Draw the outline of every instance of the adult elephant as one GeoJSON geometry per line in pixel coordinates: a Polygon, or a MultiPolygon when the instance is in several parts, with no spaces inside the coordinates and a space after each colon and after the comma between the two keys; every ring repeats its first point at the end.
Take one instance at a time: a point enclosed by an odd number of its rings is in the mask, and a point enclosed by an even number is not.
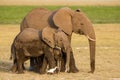
{"type": "MultiPolygon", "coordinates": [[[[90,61],[91,71],[89,72],[93,73],[95,69],[95,55],[96,41],[95,34],[92,23],[91,22],[88,18],[83,12],[79,10],[74,10],[76,11],[69,9],[71,8],[65,7],[59,9],[54,11],[50,11],[46,9],[42,8],[38,8],[34,9],[26,15],[21,24],[20,29],[21,31],[24,30],[24,29],[29,27],[34,28],[40,30],[41,30],[46,27],[49,26],[55,28],[60,28],[67,34],[70,41],[71,41],[71,37],[73,32],[81,35],[85,35],[87,38],[89,42],[90,52],[90,61]]],[[[71,52],[70,61],[70,72],[78,72],[78,70],[75,65],[75,61],[73,56],[73,52],[71,52]]],[[[64,69],[63,65],[62,68],[63,69],[64,69]]]]}

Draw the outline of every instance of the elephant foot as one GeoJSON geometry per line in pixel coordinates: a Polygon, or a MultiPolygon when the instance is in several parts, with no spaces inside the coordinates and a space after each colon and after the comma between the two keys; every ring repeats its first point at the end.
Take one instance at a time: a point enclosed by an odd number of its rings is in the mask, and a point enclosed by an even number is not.
{"type": "Polygon", "coordinates": [[[16,73],[18,74],[23,74],[25,72],[21,70],[16,73]]]}
{"type": "Polygon", "coordinates": [[[65,65],[63,64],[61,64],[61,67],[60,72],[65,72],[65,65]]]}
{"type": "Polygon", "coordinates": [[[39,70],[41,71],[38,73],[43,74],[45,74],[47,72],[43,70],[39,70]]]}
{"type": "Polygon", "coordinates": [[[66,66],[66,68],[65,72],[68,73],[69,73],[69,69],[70,70],[69,66],[66,66]]]}
{"type": "Polygon", "coordinates": [[[47,72],[42,71],[44,72],[40,71],[40,74],[45,74],[47,72]]]}
{"type": "Polygon", "coordinates": [[[53,68],[47,71],[47,74],[52,74],[60,72],[59,71],[58,67],[54,67],[56,68],[53,68]]]}
{"type": "Polygon", "coordinates": [[[61,68],[60,72],[65,72],[65,68],[61,68]]]}
{"type": "Polygon", "coordinates": [[[17,70],[17,66],[15,65],[13,65],[10,70],[11,72],[15,73],[17,70]]]}
{"type": "Polygon", "coordinates": [[[66,69],[65,71],[66,73],[70,73],[70,71],[66,69]]]}
{"type": "Polygon", "coordinates": [[[74,68],[70,68],[69,72],[72,73],[76,73],[80,71],[75,67],[74,68]]]}
{"type": "Polygon", "coordinates": [[[94,71],[90,71],[87,73],[94,73],[94,71]]]}

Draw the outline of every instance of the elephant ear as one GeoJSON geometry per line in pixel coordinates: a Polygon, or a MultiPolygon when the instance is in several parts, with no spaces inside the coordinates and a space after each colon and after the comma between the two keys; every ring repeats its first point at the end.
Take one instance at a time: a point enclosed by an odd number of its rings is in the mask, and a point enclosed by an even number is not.
{"type": "Polygon", "coordinates": [[[54,40],[54,36],[55,30],[49,27],[47,27],[43,29],[42,32],[42,40],[46,43],[51,47],[54,48],[55,46],[54,40]]]}
{"type": "Polygon", "coordinates": [[[64,7],[66,8],[62,8],[57,11],[54,15],[53,17],[53,21],[55,25],[63,30],[66,34],[71,35],[72,31],[72,26],[71,17],[73,13],[73,12],[70,8],[64,7]]]}

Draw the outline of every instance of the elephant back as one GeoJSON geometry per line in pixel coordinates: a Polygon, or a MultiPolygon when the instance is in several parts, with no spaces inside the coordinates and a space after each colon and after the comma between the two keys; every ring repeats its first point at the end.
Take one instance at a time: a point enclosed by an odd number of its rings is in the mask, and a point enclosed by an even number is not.
{"type": "Polygon", "coordinates": [[[39,40],[39,36],[38,33],[39,31],[33,28],[28,28],[24,29],[22,32],[21,31],[17,37],[17,41],[18,40],[22,42],[32,42],[34,40],[39,40]]]}
{"type": "Polygon", "coordinates": [[[24,31],[24,29],[29,27],[30,28],[34,28],[40,30],[41,30],[45,27],[49,25],[50,24],[46,21],[48,21],[48,17],[50,16],[51,11],[48,10],[44,8],[38,8],[34,9],[27,14],[23,20],[20,27],[22,32],[23,29],[24,31]]]}

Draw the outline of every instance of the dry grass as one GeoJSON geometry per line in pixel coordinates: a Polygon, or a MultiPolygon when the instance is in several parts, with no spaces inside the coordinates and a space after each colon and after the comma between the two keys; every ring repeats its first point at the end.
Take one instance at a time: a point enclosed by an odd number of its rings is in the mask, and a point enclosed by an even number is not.
{"type": "MultiPolygon", "coordinates": [[[[89,65],[89,51],[87,39],[83,36],[78,36],[80,35],[73,34],[72,42],[72,46],[74,51],[74,55],[78,69],[81,70],[77,73],[62,73],[51,75],[46,75],[48,74],[41,75],[37,73],[31,72],[30,71],[26,70],[24,74],[14,74],[10,72],[9,71],[10,66],[11,68],[12,63],[13,62],[9,60],[10,52],[10,46],[15,36],[19,31],[19,25],[0,25],[0,80],[89,80],[120,80],[120,24],[95,24],[94,27],[96,32],[97,40],[96,60],[96,70],[94,74],[86,73],[90,70],[89,65]],[[118,79],[113,79],[113,78],[117,78],[118,79]]],[[[30,62],[26,62],[27,69],[28,69],[29,63],[30,62]]]]}

